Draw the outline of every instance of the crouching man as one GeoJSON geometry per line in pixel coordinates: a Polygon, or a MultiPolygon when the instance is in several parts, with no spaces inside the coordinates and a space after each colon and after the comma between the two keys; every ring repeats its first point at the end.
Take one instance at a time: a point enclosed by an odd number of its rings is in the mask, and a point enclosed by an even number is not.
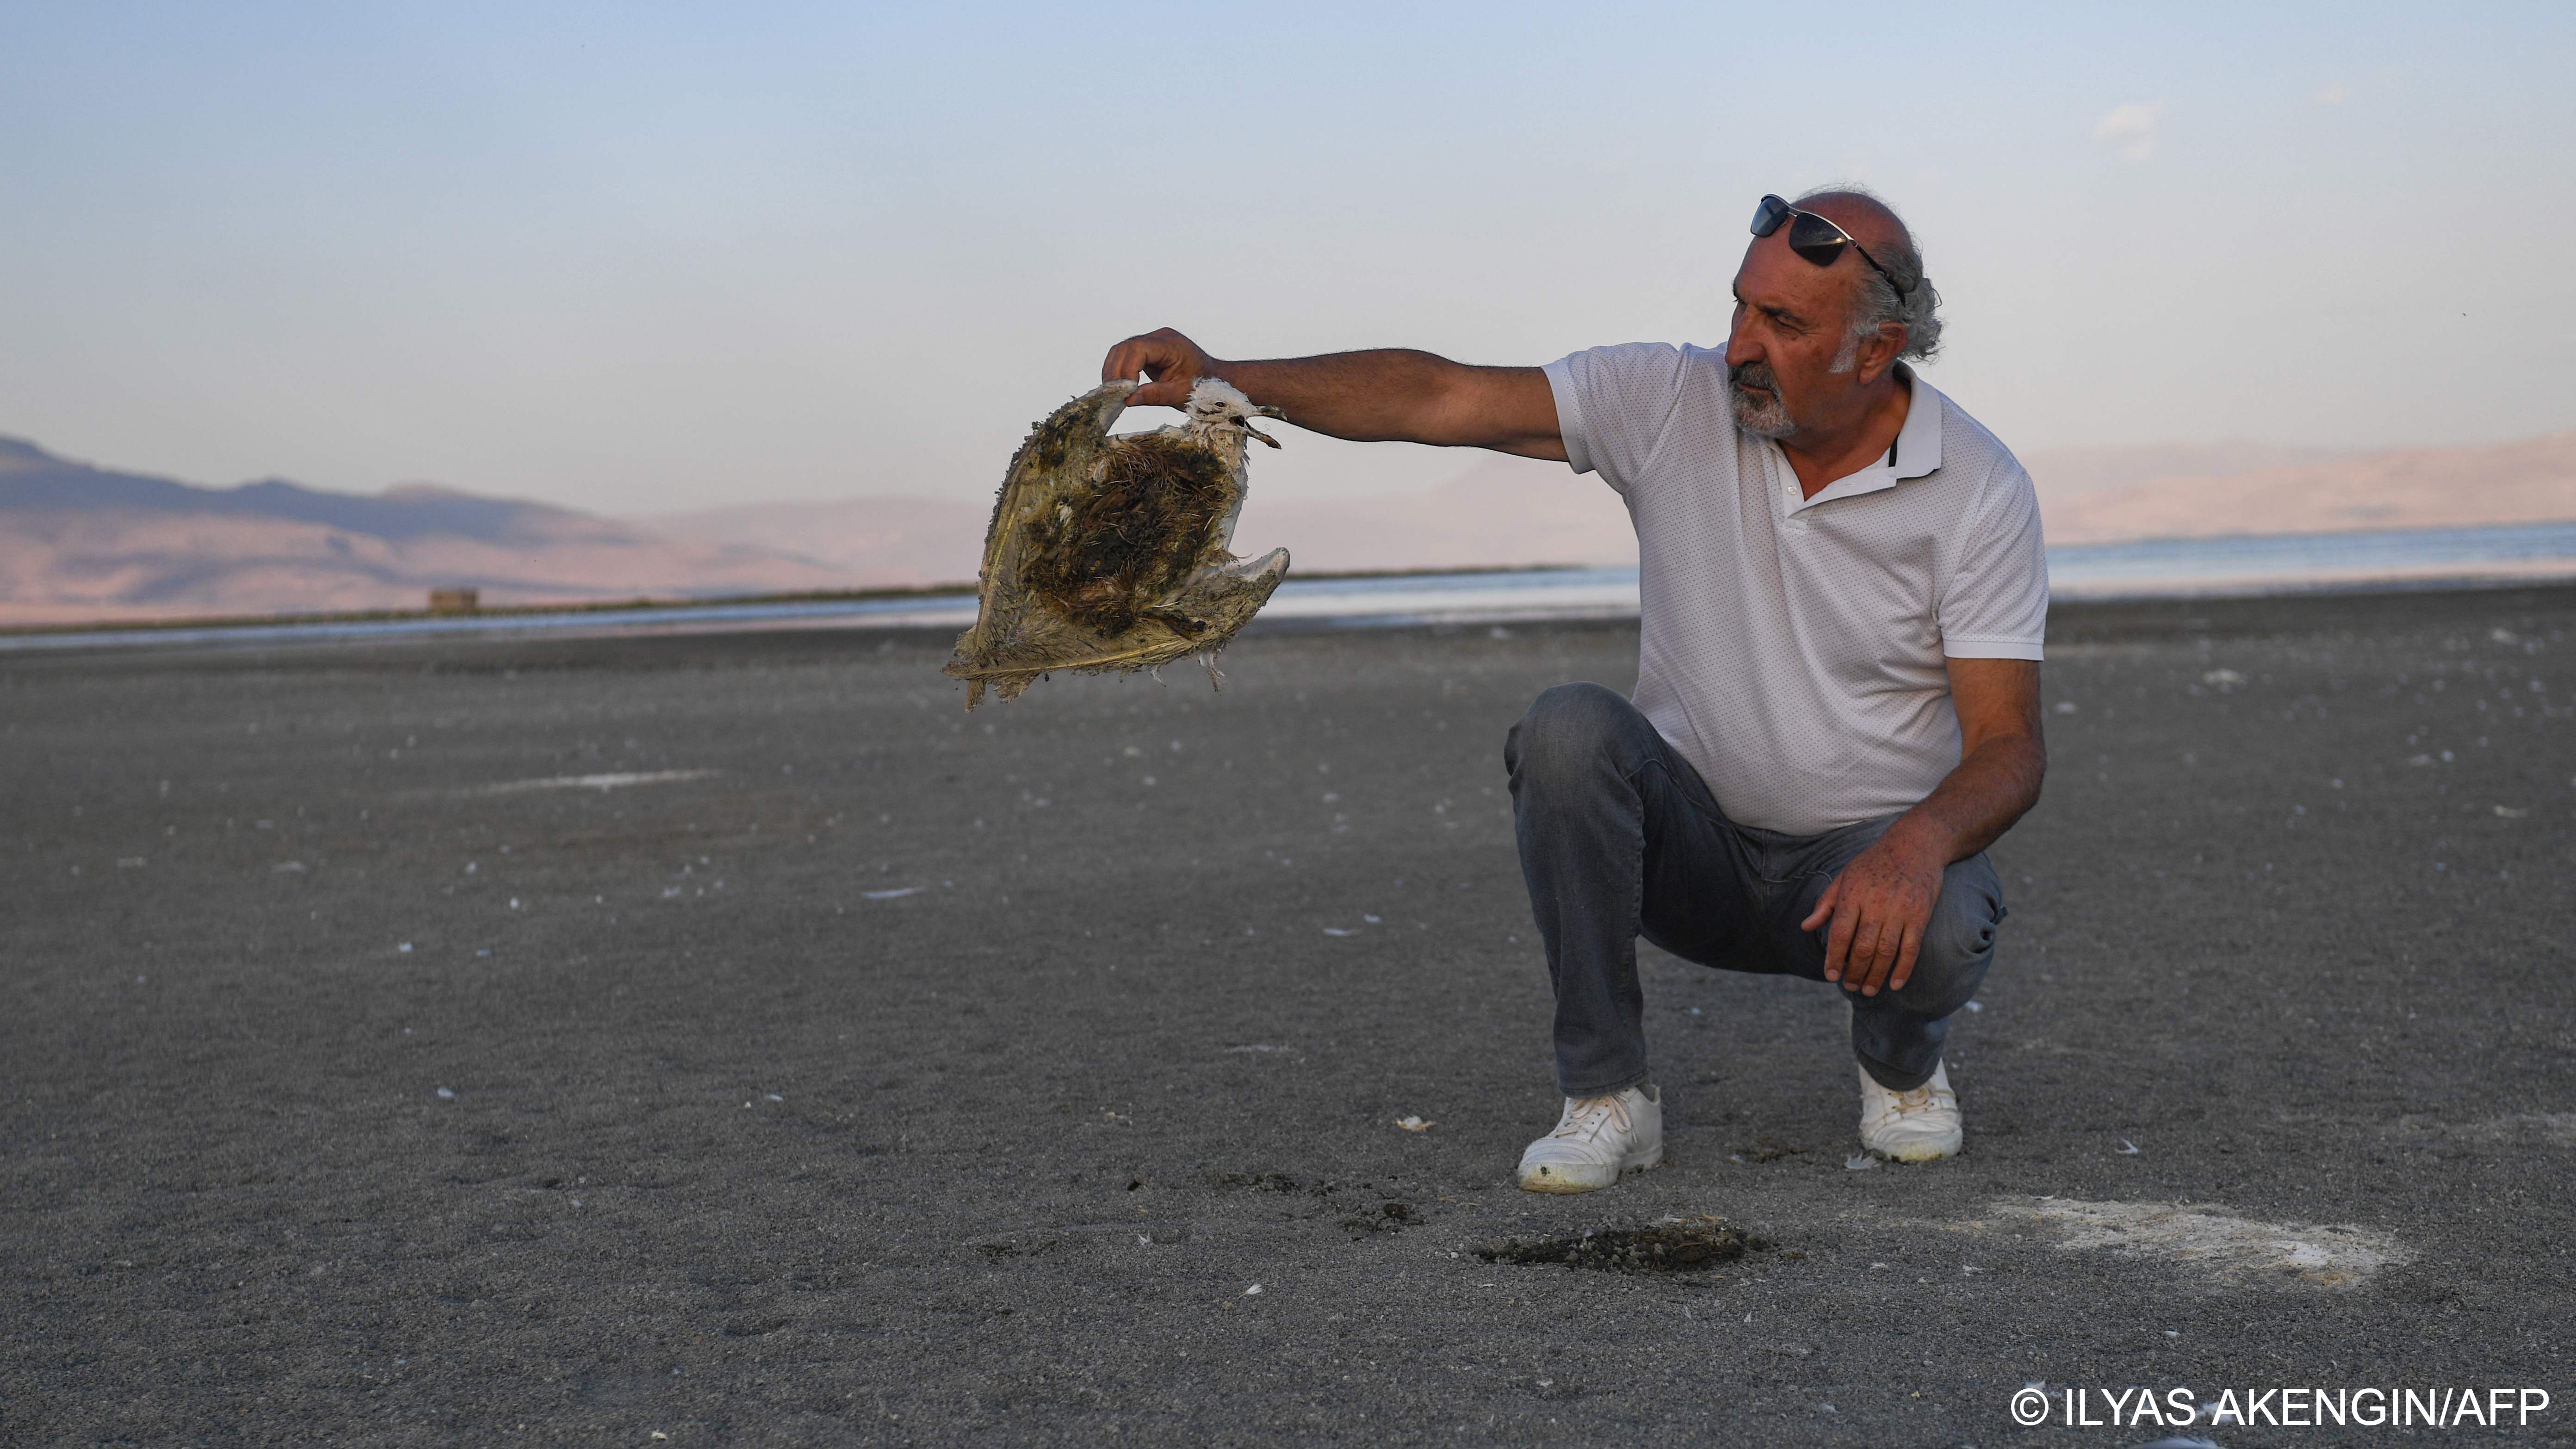
{"type": "Polygon", "coordinates": [[[1641,552],[1641,654],[1634,696],[1583,683],[1542,692],[1505,742],[1522,866],[1551,972],[1560,1121],[1522,1156],[1519,1185],[1546,1193],[1594,1191],[1662,1160],[1661,1100],[1645,1054],[1636,939],[1711,968],[1800,975],[1839,987],[1849,1003],[1863,1146],[1895,1161],[1932,1161],[1960,1150],[1963,1118],[1940,1059],[1948,1026],[1987,972],[2005,905],[1985,850],[2037,801],[2045,764],[2037,694],[2048,592],[2037,503],[2028,475],[1998,440],[1904,364],[1935,351],[1941,325],[1915,242],[1894,212],[1867,194],[1838,190],[1758,205],[1724,350],[1637,343],[1579,352],[1542,368],[1477,368],[1402,349],[1264,362],[1223,362],[1169,329],[1125,341],[1108,354],[1103,378],[1150,378],[1133,402],[1177,405],[1197,377],[1220,376],[1299,426],[1343,438],[1480,447],[1567,462],[1616,488],[1632,514],[1641,552]]]}

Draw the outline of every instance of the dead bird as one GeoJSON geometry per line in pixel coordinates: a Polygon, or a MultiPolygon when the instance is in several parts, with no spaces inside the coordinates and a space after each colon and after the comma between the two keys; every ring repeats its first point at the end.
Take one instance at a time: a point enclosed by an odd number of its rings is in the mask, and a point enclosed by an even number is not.
{"type": "Polygon", "coordinates": [[[1037,425],[1012,459],[987,531],[976,623],[961,635],[944,673],[969,681],[968,709],[975,708],[988,684],[1006,701],[1050,671],[1145,670],[1196,654],[1215,676],[1213,655],[1266,603],[1290,564],[1285,548],[1245,561],[1227,551],[1245,497],[1247,442],[1280,445],[1251,425],[1254,418],[1283,416],[1218,379],[1201,377],[1193,384],[1184,422],[1148,432],[1110,436],[1107,430],[1138,383],[1111,382],[1070,401],[1037,425]]]}

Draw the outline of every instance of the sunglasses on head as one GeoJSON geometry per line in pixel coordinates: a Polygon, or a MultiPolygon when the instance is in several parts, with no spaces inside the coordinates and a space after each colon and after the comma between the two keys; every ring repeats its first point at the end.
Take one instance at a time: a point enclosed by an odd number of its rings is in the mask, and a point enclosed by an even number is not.
{"type": "Polygon", "coordinates": [[[1757,238],[1769,237],[1786,222],[1791,223],[1786,243],[1794,252],[1817,267],[1831,267],[1847,245],[1894,288],[1900,298],[1910,293],[1911,285],[1901,282],[1835,222],[1815,213],[1798,209],[1775,194],[1763,195],[1751,224],[1751,234],[1757,238]]]}

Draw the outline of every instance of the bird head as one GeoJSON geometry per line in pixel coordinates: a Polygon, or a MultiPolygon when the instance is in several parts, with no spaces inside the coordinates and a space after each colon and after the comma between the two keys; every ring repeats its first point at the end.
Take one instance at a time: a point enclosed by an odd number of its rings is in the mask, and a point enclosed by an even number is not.
{"type": "Polygon", "coordinates": [[[1225,431],[1233,431],[1275,448],[1280,446],[1277,441],[1250,426],[1253,417],[1284,418],[1286,414],[1276,407],[1255,404],[1236,388],[1218,378],[1199,378],[1195,382],[1185,408],[1192,429],[1204,435],[1215,435],[1225,431]]]}

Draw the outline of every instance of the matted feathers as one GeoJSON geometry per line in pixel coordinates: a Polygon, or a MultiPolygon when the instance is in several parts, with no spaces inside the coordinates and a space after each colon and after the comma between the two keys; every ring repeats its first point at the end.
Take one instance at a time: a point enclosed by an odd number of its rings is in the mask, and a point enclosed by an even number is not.
{"type": "Polygon", "coordinates": [[[1246,490],[1245,446],[1250,439],[1278,445],[1250,427],[1254,416],[1277,416],[1218,379],[1198,379],[1183,423],[1150,432],[1112,436],[1106,431],[1138,384],[1116,381],[1075,398],[1037,425],[1011,461],[987,532],[977,622],[961,636],[944,673],[969,681],[968,709],[978,704],[988,683],[1006,701],[1049,672],[1150,669],[1191,655],[1212,657],[1266,602],[1289,566],[1284,548],[1247,562],[1227,551],[1246,490]]]}

